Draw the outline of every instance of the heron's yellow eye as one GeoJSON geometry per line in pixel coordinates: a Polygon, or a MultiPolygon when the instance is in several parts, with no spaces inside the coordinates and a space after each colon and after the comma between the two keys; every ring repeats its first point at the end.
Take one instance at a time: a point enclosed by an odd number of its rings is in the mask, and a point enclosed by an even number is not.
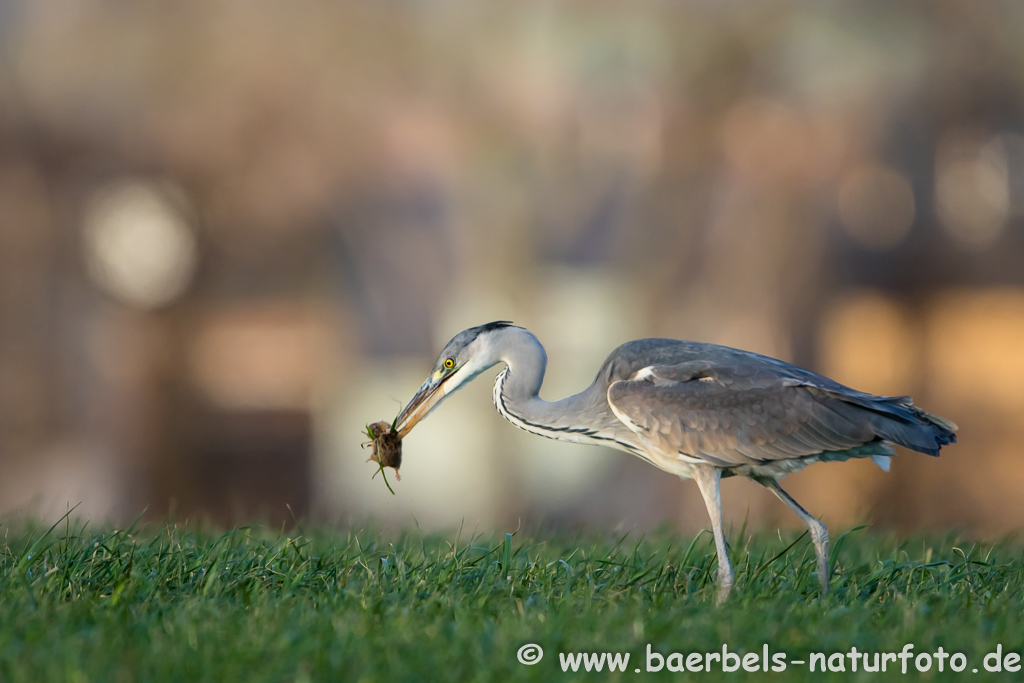
{"type": "Polygon", "coordinates": [[[451,369],[454,367],[455,363],[453,359],[449,358],[444,361],[444,367],[447,369],[451,369]]]}

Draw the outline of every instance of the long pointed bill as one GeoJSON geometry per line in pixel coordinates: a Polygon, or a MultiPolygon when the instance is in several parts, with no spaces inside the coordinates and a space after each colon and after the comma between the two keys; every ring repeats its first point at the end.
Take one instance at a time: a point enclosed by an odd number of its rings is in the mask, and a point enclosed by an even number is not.
{"type": "Polygon", "coordinates": [[[404,438],[418,422],[422,420],[446,395],[443,382],[431,377],[422,385],[420,389],[398,416],[395,423],[399,438],[404,438]]]}

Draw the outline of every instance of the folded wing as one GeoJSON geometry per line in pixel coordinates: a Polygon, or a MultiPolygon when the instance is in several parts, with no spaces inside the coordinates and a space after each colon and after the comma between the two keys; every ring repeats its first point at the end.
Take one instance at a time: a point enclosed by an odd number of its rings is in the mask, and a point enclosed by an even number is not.
{"type": "Polygon", "coordinates": [[[615,414],[649,446],[664,454],[676,453],[721,467],[762,464],[825,453],[847,453],[846,457],[893,454],[884,442],[890,442],[936,456],[942,445],[955,441],[954,424],[914,407],[909,397],[883,397],[859,392],[781,361],[762,362],[754,356],[726,365],[700,360],[671,365],[649,366],[635,373],[630,379],[611,383],[607,398],[615,414]]]}

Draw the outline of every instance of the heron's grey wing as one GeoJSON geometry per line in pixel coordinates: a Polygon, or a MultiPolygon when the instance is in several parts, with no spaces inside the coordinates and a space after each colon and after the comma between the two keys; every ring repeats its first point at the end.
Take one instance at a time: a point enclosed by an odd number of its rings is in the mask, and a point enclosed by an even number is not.
{"type": "Polygon", "coordinates": [[[720,467],[760,464],[832,451],[844,451],[878,439],[877,414],[812,384],[784,364],[740,363],[725,367],[706,361],[693,361],[676,365],[647,367],[639,371],[629,380],[614,382],[608,388],[608,401],[616,415],[648,445],[663,453],[677,453],[699,459],[720,467]]]}

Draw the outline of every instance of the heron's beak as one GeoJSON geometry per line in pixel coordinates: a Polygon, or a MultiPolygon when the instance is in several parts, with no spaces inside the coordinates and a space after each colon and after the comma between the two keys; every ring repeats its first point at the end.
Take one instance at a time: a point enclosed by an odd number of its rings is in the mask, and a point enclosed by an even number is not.
{"type": "Polygon", "coordinates": [[[422,420],[447,394],[445,387],[445,380],[450,379],[451,374],[444,378],[432,376],[424,383],[416,394],[398,416],[395,423],[400,438],[404,438],[418,422],[422,420]]]}

